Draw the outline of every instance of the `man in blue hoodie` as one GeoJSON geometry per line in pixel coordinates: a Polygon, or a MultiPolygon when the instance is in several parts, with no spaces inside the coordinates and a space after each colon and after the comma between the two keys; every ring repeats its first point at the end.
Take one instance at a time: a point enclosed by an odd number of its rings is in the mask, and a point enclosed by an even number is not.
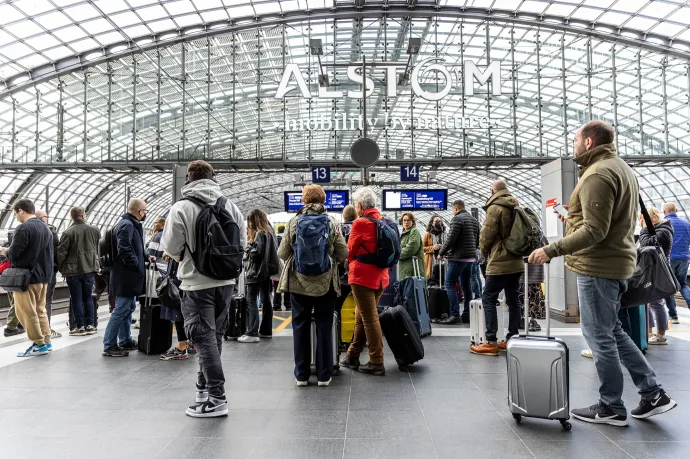
{"type": "MultiPolygon", "coordinates": [[[[680,285],[680,292],[690,309],[690,288],[687,284],[688,269],[690,262],[690,222],[677,216],[677,207],[675,203],[670,202],[663,205],[663,209],[665,216],[671,223],[674,229],[673,238],[673,243],[670,256],[672,269],[680,285]]],[[[674,295],[671,295],[666,301],[672,323],[679,324],[674,295]]]]}

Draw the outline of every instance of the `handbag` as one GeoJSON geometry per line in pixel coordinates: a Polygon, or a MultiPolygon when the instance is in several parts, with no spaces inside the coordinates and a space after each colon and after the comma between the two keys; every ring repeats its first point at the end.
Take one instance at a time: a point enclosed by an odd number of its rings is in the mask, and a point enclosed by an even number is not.
{"type": "Polygon", "coordinates": [[[658,243],[656,235],[656,231],[640,195],[639,201],[646,226],[649,232],[653,245],[639,248],[637,255],[637,264],[635,272],[628,282],[628,288],[621,298],[621,307],[626,308],[640,305],[667,298],[673,295],[679,290],[680,286],[671,268],[669,260],[658,243]]]}
{"type": "Polygon", "coordinates": [[[23,268],[10,268],[5,269],[0,277],[0,285],[6,292],[27,292],[32,274],[31,270],[23,268]]]}
{"type": "Polygon", "coordinates": [[[175,279],[177,270],[177,263],[171,260],[165,274],[161,275],[157,282],[156,289],[158,298],[162,305],[168,308],[177,310],[181,309],[181,300],[180,291],[175,279]]]}

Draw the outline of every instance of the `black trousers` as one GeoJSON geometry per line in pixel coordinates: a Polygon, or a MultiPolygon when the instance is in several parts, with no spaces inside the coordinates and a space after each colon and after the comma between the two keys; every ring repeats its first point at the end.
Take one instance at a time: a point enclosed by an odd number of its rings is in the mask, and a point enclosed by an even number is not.
{"type": "Polygon", "coordinates": [[[484,308],[486,325],[486,338],[488,342],[493,343],[497,341],[498,322],[497,317],[497,307],[499,304],[498,298],[501,291],[505,291],[505,296],[509,311],[509,321],[507,339],[519,333],[518,329],[521,318],[521,309],[519,301],[519,283],[522,273],[513,273],[515,274],[497,275],[492,275],[486,276],[486,282],[482,296],[482,303],[484,308]]]}
{"type": "Polygon", "coordinates": [[[320,297],[313,297],[291,293],[294,356],[295,364],[294,375],[298,381],[307,381],[311,373],[311,330],[312,314],[315,321],[316,331],[316,373],[319,381],[327,381],[332,377],[334,370],[333,365],[334,347],[332,336],[334,305],[334,293],[330,292],[320,297]]]}
{"type": "Polygon", "coordinates": [[[226,328],[228,319],[228,311],[233,298],[234,286],[229,285],[194,291],[186,291],[183,297],[182,310],[186,335],[194,344],[197,350],[199,364],[198,383],[208,389],[209,395],[219,397],[225,395],[224,386],[225,379],[220,356],[223,342],[223,334],[226,328]]]}

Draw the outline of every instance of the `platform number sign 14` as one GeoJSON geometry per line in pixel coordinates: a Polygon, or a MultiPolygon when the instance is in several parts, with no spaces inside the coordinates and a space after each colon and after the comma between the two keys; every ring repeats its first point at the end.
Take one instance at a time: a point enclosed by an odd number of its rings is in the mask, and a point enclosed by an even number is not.
{"type": "Polygon", "coordinates": [[[401,166],[400,179],[403,182],[419,182],[419,165],[407,165],[405,166],[401,166]]]}
{"type": "Polygon", "coordinates": [[[312,167],[312,183],[330,183],[330,166],[320,166],[318,167],[312,167]]]}

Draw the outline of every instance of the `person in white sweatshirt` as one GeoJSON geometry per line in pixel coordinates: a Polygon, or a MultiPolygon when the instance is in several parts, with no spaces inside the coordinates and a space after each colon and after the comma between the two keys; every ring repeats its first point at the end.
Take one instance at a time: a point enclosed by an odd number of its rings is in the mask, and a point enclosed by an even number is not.
{"type": "MultiPolygon", "coordinates": [[[[179,262],[177,276],[181,283],[180,287],[183,292],[182,312],[186,334],[196,347],[200,366],[196,386],[196,404],[187,408],[186,414],[193,417],[216,417],[228,415],[228,409],[224,386],[225,378],[220,357],[222,345],[223,325],[227,323],[228,311],[233,299],[235,279],[213,278],[202,274],[193,261],[200,255],[191,253],[195,249],[197,220],[203,209],[201,203],[214,206],[220,198],[226,200],[225,209],[237,225],[240,246],[237,250],[243,252],[246,245],[246,232],[244,218],[238,207],[223,195],[219,185],[213,179],[213,167],[205,161],[199,160],[190,163],[187,169],[187,183],[182,189],[183,199],[175,203],[170,210],[160,243],[166,255],[179,262]]],[[[239,262],[241,268],[241,252],[239,262]]]]}

